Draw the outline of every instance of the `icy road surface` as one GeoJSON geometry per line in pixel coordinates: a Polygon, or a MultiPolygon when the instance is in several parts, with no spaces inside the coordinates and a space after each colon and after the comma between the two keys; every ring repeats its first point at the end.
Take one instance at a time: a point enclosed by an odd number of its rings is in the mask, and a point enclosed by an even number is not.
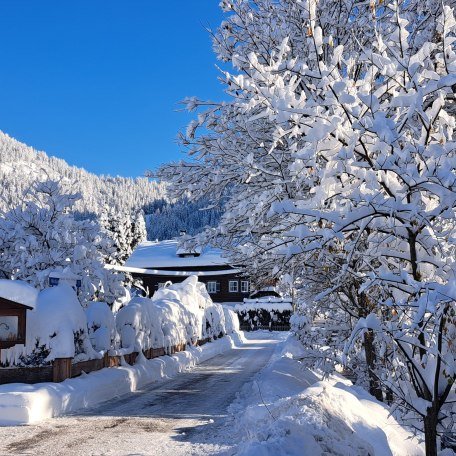
{"type": "Polygon", "coordinates": [[[228,406],[236,399],[236,395],[269,360],[277,343],[284,339],[285,334],[261,332],[246,334],[249,341],[241,348],[234,349],[208,360],[190,371],[179,374],[171,380],[151,384],[146,388],[118,399],[110,401],[93,410],[51,420],[35,425],[19,427],[0,427],[0,455],[82,455],[166,455],[179,456],[225,454],[233,454],[238,438],[231,430],[233,418],[227,412],[228,406]]]}

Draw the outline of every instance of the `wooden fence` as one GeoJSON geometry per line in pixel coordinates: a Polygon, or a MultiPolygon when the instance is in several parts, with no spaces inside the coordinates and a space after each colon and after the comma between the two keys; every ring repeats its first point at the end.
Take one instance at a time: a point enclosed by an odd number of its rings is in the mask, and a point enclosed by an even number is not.
{"type": "MultiPolygon", "coordinates": [[[[106,353],[103,358],[73,363],[73,358],[58,358],[50,365],[39,367],[28,367],[0,368],[0,384],[17,383],[26,383],[30,384],[44,382],[61,382],[66,379],[76,377],[83,373],[90,373],[105,368],[112,368],[120,366],[121,362],[121,356],[111,356],[106,353]]],[[[144,351],[144,355],[147,359],[151,359],[166,355],[169,355],[186,350],[186,344],[182,343],[168,348],[152,348],[144,351]]],[[[129,354],[123,355],[126,362],[131,365],[135,363],[138,353],[134,352],[129,354]]],[[[200,347],[211,340],[207,338],[208,339],[198,340],[194,345],[200,347]]]]}

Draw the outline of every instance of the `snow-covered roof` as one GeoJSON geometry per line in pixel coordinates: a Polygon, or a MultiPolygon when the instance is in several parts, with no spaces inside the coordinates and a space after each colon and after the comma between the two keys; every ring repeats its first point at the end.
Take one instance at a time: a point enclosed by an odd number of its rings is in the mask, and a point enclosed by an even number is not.
{"type": "Polygon", "coordinates": [[[17,280],[12,280],[0,279],[0,297],[35,309],[38,295],[38,291],[36,289],[25,282],[17,280]]]}
{"type": "Polygon", "coordinates": [[[167,240],[165,241],[146,241],[138,245],[124,266],[128,267],[149,269],[154,268],[196,267],[207,266],[229,266],[228,260],[222,257],[222,250],[207,246],[202,249],[200,255],[196,256],[178,256],[182,252],[177,240],[167,240]]]}

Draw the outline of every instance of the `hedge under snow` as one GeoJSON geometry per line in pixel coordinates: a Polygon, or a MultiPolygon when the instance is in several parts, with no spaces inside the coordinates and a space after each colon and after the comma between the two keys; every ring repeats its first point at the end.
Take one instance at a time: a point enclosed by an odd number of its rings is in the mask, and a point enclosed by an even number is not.
{"type": "MultiPolygon", "coordinates": [[[[203,284],[198,281],[196,276],[191,276],[184,281],[158,290],[151,299],[142,297],[134,297],[123,307],[115,313],[104,302],[91,302],[84,310],[72,288],[64,284],[38,292],[24,283],[20,285],[22,295],[32,296],[36,297],[33,310],[27,311],[27,346],[18,346],[2,351],[2,365],[44,365],[56,358],[73,358],[77,361],[98,358],[107,350],[113,355],[120,355],[152,348],[169,347],[180,344],[192,344],[201,339],[213,339],[233,332],[239,329],[239,322],[233,311],[213,303],[203,284]]],[[[0,296],[11,291],[11,280],[0,284],[0,296]]]]}

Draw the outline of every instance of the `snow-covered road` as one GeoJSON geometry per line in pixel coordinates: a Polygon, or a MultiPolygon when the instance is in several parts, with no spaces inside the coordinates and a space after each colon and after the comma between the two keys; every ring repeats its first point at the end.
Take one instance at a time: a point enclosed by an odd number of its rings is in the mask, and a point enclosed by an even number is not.
{"type": "Polygon", "coordinates": [[[120,399],[108,402],[96,409],[79,414],[50,420],[36,425],[21,427],[0,427],[0,455],[158,455],[197,455],[232,454],[231,450],[238,439],[231,430],[231,418],[227,412],[228,406],[236,399],[236,395],[269,360],[277,343],[283,339],[283,334],[269,333],[249,333],[248,342],[241,348],[234,349],[210,359],[190,371],[182,373],[173,379],[150,386],[120,399]]]}

